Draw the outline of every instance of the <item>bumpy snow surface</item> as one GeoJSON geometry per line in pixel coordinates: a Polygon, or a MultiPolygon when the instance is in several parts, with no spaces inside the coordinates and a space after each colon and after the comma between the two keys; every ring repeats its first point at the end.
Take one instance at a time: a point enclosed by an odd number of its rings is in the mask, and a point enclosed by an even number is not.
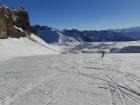
{"type": "Polygon", "coordinates": [[[100,54],[66,54],[62,55],[40,56],[22,58],[18,58],[0,62],[0,105],[140,105],[140,61],[140,54],[108,54],[102,59],[100,54]]]}

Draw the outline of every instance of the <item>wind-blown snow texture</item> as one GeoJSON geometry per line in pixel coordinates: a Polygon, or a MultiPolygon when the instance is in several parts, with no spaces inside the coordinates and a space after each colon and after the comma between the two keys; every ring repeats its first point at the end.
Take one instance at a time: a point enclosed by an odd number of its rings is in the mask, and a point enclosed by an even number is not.
{"type": "Polygon", "coordinates": [[[15,59],[3,62],[0,63],[0,105],[140,105],[140,61],[139,63],[140,58],[140,54],[107,54],[102,60],[100,54],[69,54],[64,55],[40,56],[21,58],[15,59]]]}

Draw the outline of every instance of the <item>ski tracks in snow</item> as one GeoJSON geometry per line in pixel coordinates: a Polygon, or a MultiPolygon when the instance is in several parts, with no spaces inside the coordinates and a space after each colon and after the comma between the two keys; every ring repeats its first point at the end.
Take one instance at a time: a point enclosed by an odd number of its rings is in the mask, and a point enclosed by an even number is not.
{"type": "Polygon", "coordinates": [[[130,66],[125,64],[126,63],[122,63],[118,68],[113,68],[114,67],[115,67],[114,61],[110,58],[108,57],[105,59],[101,59],[99,62],[99,68],[103,68],[103,64],[105,60],[105,62],[110,62],[112,66],[112,71],[114,73],[104,72],[99,72],[103,75],[104,79],[106,82],[107,87],[109,91],[109,93],[112,98],[112,105],[127,105],[131,105],[133,103],[135,105],[140,105],[140,92],[137,91],[134,89],[129,85],[127,84],[133,81],[133,85],[135,85],[139,90],[140,91],[140,85],[139,87],[140,81],[138,81],[138,77],[135,76],[128,72],[128,71],[132,70],[130,66]],[[119,71],[118,73],[122,73],[123,77],[124,78],[119,78],[115,76],[119,75],[115,73],[117,73],[115,70],[119,71]],[[129,104],[129,101],[131,101],[131,103],[129,104]],[[129,76],[129,80],[128,78],[129,76]],[[117,92],[117,96],[116,94],[117,92]]]}
{"type": "MultiPolygon", "coordinates": [[[[61,57],[57,58],[54,62],[50,62],[51,66],[47,68],[52,72],[47,76],[39,76],[38,78],[31,82],[31,81],[23,88],[19,88],[16,92],[0,101],[0,105],[11,105],[18,100],[21,100],[23,96],[29,95],[33,95],[28,97],[35,97],[33,96],[40,94],[38,93],[33,94],[35,90],[35,92],[39,92],[39,89],[49,89],[47,90],[52,92],[49,93],[51,94],[45,94],[42,99],[45,98],[45,101],[44,99],[42,105],[59,105],[61,102],[66,101],[61,97],[64,97],[68,95],[67,93],[69,88],[73,88],[76,84],[80,82],[82,83],[84,81],[79,81],[81,78],[87,82],[88,78],[92,83],[92,89],[90,90],[90,86],[88,87],[90,91],[98,88],[98,85],[99,86],[106,87],[104,88],[99,88],[99,92],[100,90],[101,89],[105,89],[101,91],[101,93],[105,91],[104,95],[111,99],[107,100],[109,101],[108,105],[140,105],[140,79],[137,75],[132,73],[133,68],[128,64],[122,59],[119,59],[114,56],[107,55],[102,59],[96,57],[96,60],[91,58],[91,57],[87,59],[83,58],[78,58],[77,56],[77,60],[70,59],[69,57],[68,58],[67,57],[62,59],[61,57]],[[52,90],[49,90],[54,85],[55,89],[54,87],[52,90]],[[68,59],[66,61],[62,61],[66,59],[68,59]],[[49,82],[50,83],[53,82],[50,86],[49,82]],[[121,62],[114,61],[117,60],[121,62]]],[[[102,102],[101,104],[104,105],[102,102]]],[[[39,63],[42,64],[42,62],[39,63]]],[[[96,105],[96,103],[95,104],[92,105],[96,105]]],[[[74,58],[76,57],[75,55],[74,58]]],[[[50,61],[52,60],[51,58],[50,61]]],[[[96,96],[91,96],[94,97],[96,96]]],[[[72,97],[67,97],[70,98],[72,97]]],[[[97,100],[92,100],[95,101],[97,100]]]]}
{"type": "Polygon", "coordinates": [[[40,78],[36,83],[36,84],[31,83],[27,84],[25,88],[19,88],[19,90],[15,93],[14,93],[10,96],[8,96],[2,100],[0,101],[0,105],[10,105],[16,100],[25,95],[30,91],[34,89],[36,87],[40,85],[44,82],[46,82],[50,80],[51,79],[52,79],[58,75],[57,73],[55,74],[50,75],[47,77],[40,77],[40,78]]]}

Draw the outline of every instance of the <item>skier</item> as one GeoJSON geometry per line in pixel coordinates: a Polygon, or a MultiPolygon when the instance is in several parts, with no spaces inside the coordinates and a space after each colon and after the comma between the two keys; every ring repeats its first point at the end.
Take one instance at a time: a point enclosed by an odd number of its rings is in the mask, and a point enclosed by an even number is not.
{"type": "Polygon", "coordinates": [[[102,53],[102,58],[104,58],[105,54],[104,50],[102,53]]]}

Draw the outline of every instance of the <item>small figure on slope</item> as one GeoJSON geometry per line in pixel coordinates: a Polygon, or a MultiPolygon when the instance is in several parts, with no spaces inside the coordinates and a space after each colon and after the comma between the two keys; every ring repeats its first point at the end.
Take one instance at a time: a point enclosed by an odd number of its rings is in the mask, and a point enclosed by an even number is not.
{"type": "Polygon", "coordinates": [[[103,59],[105,55],[105,51],[103,51],[102,53],[102,57],[103,59]]]}

